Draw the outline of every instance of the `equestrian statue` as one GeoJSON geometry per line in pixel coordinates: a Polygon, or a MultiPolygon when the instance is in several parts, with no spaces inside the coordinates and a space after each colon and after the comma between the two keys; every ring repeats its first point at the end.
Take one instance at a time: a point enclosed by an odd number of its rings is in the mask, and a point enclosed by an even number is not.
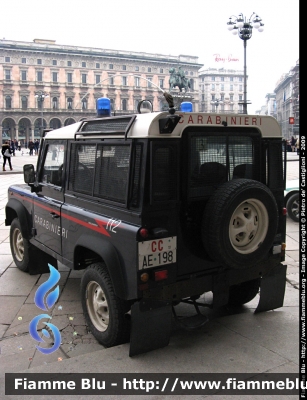
{"type": "Polygon", "coordinates": [[[177,72],[175,68],[171,68],[169,71],[170,73],[170,77],[169,81],[170,91],[174,89],[176,86],[178,87],[180,92],[182,92],[184,88],[186,93],[190,87],[191,89],[190,81],[185,75],[185,74],[181,67],[179,65],[178,72],[177,72]]]}

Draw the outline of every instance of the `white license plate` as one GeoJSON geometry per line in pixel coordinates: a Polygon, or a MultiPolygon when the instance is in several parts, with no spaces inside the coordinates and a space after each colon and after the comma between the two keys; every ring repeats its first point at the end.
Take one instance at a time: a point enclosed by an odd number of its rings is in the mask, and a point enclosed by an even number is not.
{"type": "Polygon", "coordinates": [[[176,248],[177,246],[176,241],[177,237],[169,237],[167,238],[159,239],[141,242],[138,243],[139,257],[139,270],[168,264],[176,262],[176,248]]]}

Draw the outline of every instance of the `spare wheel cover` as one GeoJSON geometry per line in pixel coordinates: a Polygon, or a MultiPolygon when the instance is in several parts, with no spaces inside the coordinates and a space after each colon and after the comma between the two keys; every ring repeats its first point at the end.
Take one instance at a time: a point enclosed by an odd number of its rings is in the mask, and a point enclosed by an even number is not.
{"type": "Polygon", "coordinates": [[[278,216],[277,205],[274,196],[267,186],[257,181],[245,179],[237,179],[227,182],[219,187],[209,200],[205,209],[202,222],[202,237],[203,243],[210,257],[226,266],[237,268],[246,268],[264,259],[271,247],[277,230],[278,222],[278,216]]]}

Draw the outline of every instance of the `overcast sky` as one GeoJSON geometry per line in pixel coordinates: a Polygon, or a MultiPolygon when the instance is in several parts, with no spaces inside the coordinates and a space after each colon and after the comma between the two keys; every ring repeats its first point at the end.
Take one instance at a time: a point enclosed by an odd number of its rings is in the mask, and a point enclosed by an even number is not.
{"type": "Polygon", "coordinates": [[[248,106],[248,113],[253,113],[264,105],[266,94],[274,91],[277,82],[282,74],[289,72],[299,58],[299,0],[187,0],[151,0],[108,0],[54,0],[50,2],[39,0],[12,0],[5,2],[0,15],[0,37],[9,40],[32,42],[34,38],[55,40],[57,44],[94,47],[108,49],[128,50],[177,56],[181,54],[197,56],[204,67],[229,68],[243,71],[244,61],[243,41],[237,36],[232,35],[227,29],[227,23],[231,15],[242,14],[249,19],[253,12],[259,15],[264,25],[264,31],[260,33],[254,29],[253,36],[247,43],[247,99],[253,103],[248,106]],[[226,61],[215,61],[217,55],[226,61]],[[238,61],[227,61],[229,56],[238,61]]]}

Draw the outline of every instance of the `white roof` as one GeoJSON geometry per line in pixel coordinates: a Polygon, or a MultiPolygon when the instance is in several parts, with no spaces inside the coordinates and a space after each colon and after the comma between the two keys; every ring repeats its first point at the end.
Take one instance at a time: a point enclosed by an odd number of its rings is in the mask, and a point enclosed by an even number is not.
{"type": "MultiPolygon", "coordinates": [[[[188,127],[199,127],[204,126],[219,127],[223,128],[224,124],[232,128],[240,127],[251,128],[258,128],[263,137],[282,137],[281,129],[276,119],[270,116],[256,115],[234,114],[204,113],[187,112],[187,113],[176,111],[175,115],[179,115],[182,117],[171,134],[160,133],[159,120],[169,116],[168,112],[137,114],[135,119],[127,135],[128,138],[164,137],[171,138],[176,138],[181,137],[184,130],[188,127]]],[[[50,138],[73,139],[83,121],[82,121],[48,132],[45,138],[50,138]]],[[[103,131],[98,137],[123,137],[115,133],[103,135],[103,131]]],[[[126,115],[122,118],[128,118],[133,115],[126,115]]],[[[92,137],[97,137],[97,133],[93,133],[92,137]]],[[[90,123],[91,120],[86,120],[90,123]]]]}

